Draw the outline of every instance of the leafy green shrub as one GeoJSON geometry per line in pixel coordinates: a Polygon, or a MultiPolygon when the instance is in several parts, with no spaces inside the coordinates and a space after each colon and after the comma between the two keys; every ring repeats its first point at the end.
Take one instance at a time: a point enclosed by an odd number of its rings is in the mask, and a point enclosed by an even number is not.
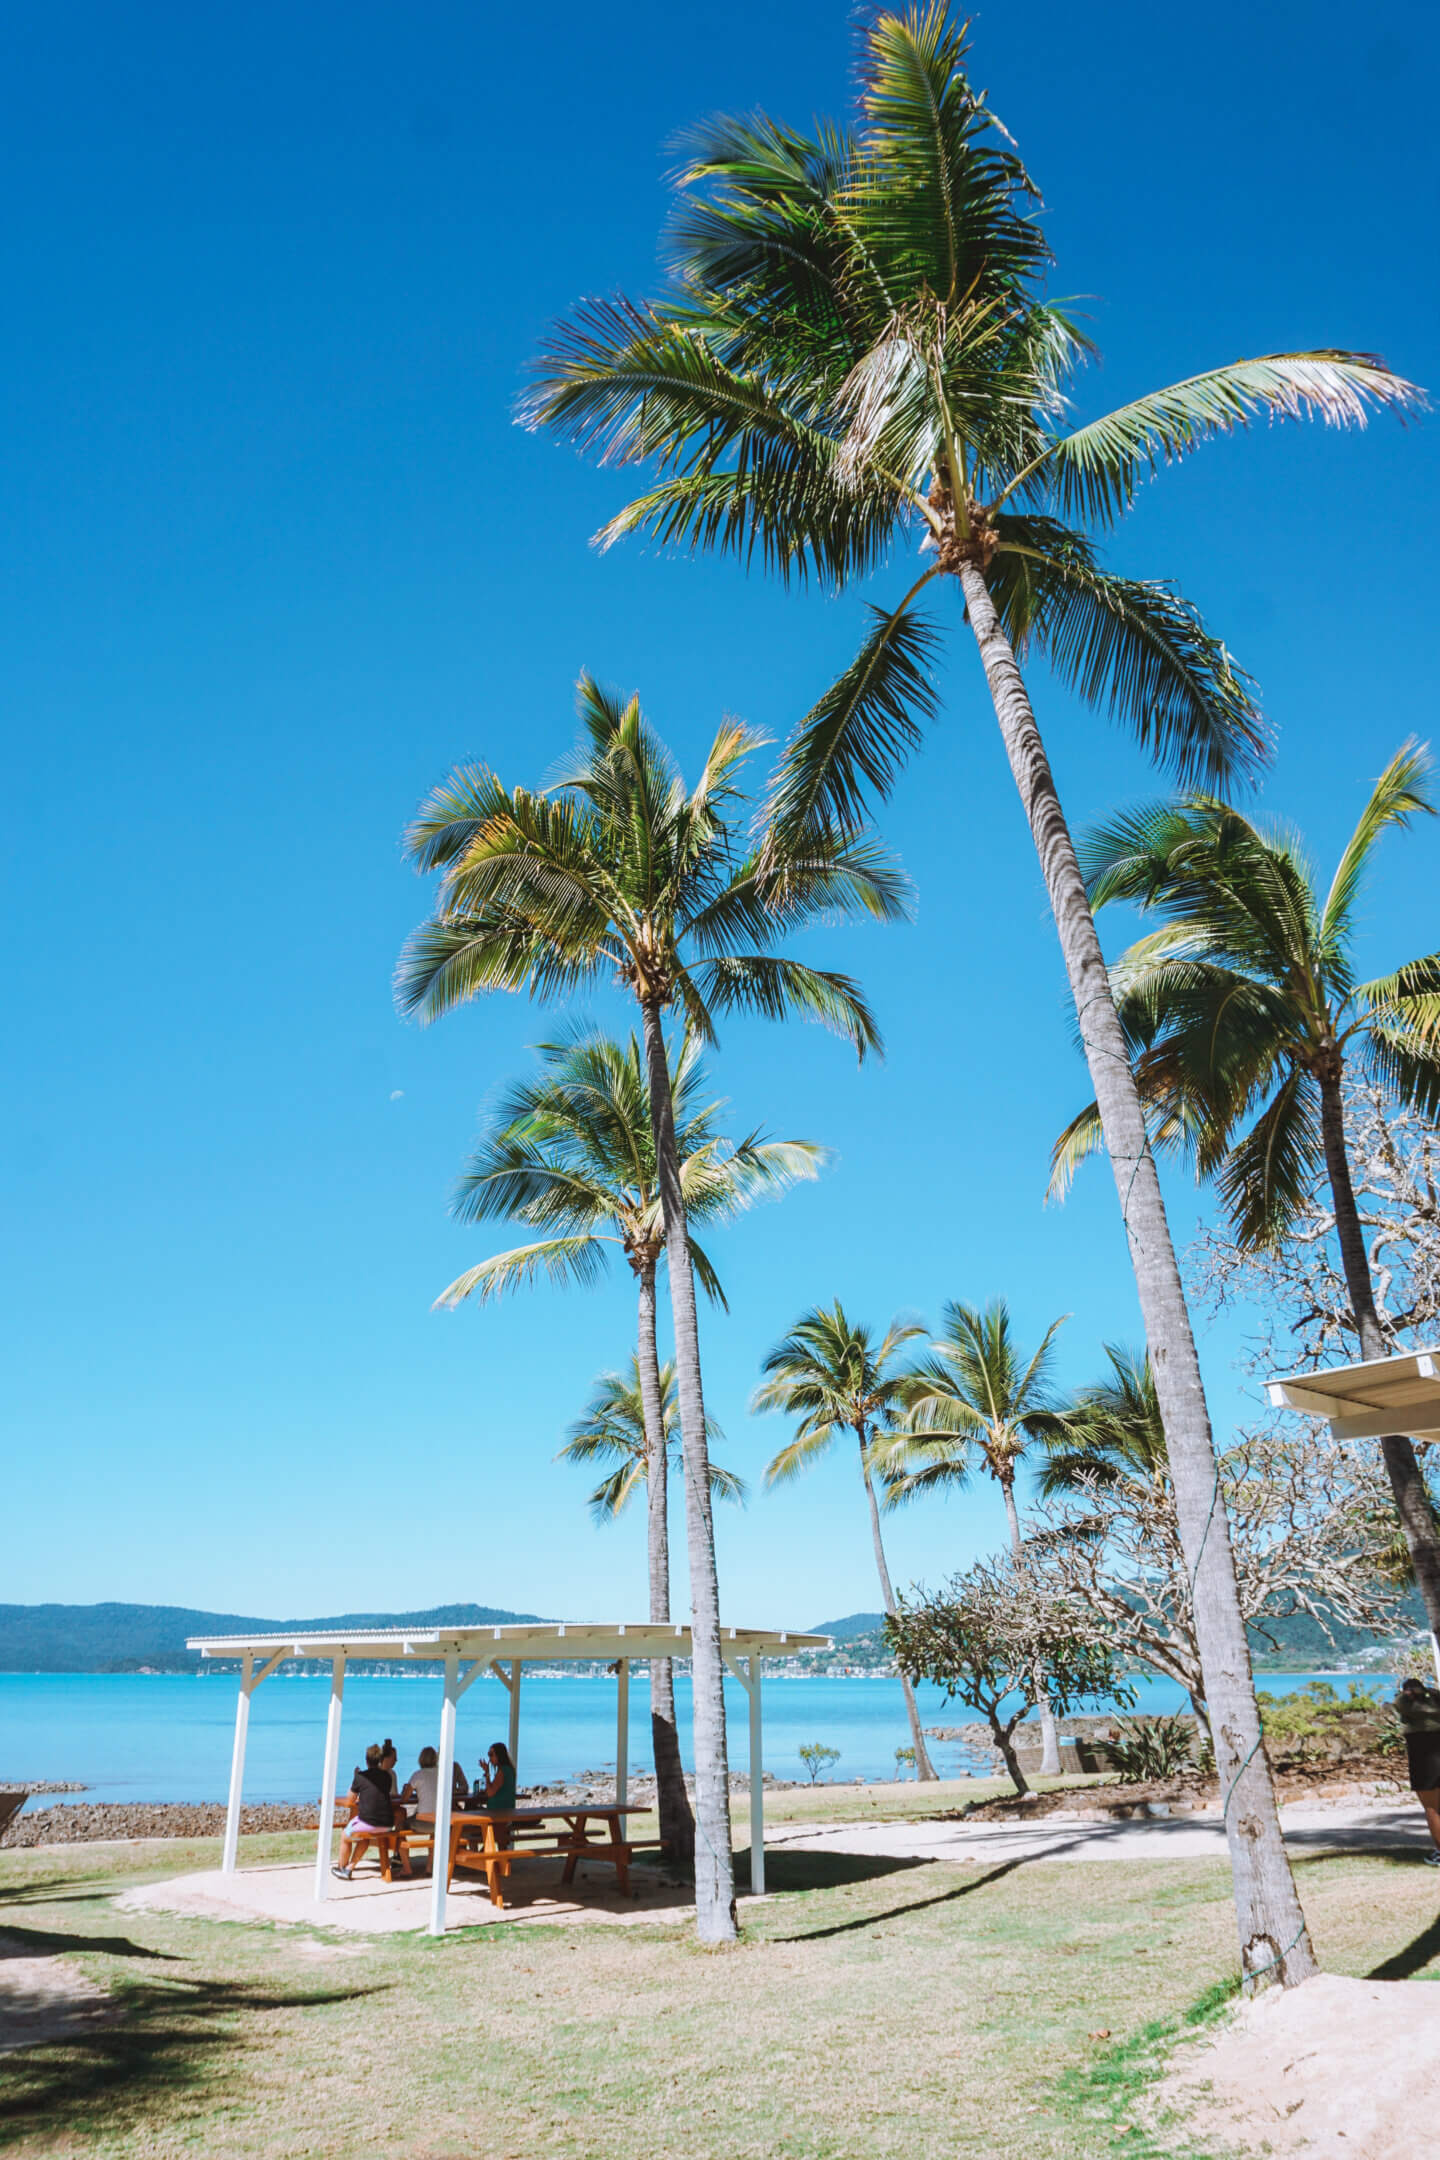
{"type": "Polygon", "coordinates": [[[1195,1767],[1195,1733],[1179,1716],[1119,1720],[1115,1736],[1106,1744],[1116,1773],[1122,1784],[1165,1780],[1195,1767]]]}
{"type": "Polygon", "coordinates": [[[1330,1682],[1315,1680],[1285,1698],[1262,1692],[1258,1695],[1263,1733],[1272,1755],[1300,1763],[1334,1760],[1377,1750],[1388,1753],[1399,1745],[1401,1734],[1390,1707],[1374,1690],[1352,1681],[1342,1698],[1330,1682]]]}

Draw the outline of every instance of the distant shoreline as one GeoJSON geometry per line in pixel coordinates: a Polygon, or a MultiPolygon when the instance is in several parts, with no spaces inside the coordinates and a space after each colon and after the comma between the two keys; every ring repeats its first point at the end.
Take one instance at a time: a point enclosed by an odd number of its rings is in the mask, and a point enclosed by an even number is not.
{"type": "MultiPolygon", "coordinates": [[[[102,1679],[124,1681],[143,1679],[233,1681],[239,1668],[212,1662],[195,1669],[134,1668],[122,1670],[102,1668],[23,1668],[0,1670],[0,1679],[102,1679]]],[[[1292,1663],[1252,1667],[1257,1682],[1276,1677],[1303,1677],[1325,1680],[1393,1679],[1393,1672],[1374,1663],[1315,1667],[1292,1663]]],[[[815,1672],[802,1669],[765,1670],[766,1684],[787,1683],[894,1681],[899,1677],[896,1671],[815,1672]]],[[[357,1660],[348,1667],[348,1678],[424,1682],[439,1678],[439,1662],[418,1670],[414,1665],[375,1668],[357,1660]]],[[[575,1681],[610,1682],[614,1676],[607,1669],[579,1670],[572,1666],[560,1668],[525,1665],[524,1682],[575,1681]]],[[[329,1672],[318,1667],[305,1671],[278,1670],[271,1678],[293,1682],[330,1682],[329,1672]]],[[[648,1677],[648,1660],[634,1660],[631,1678],[648,1677]]],[[[678,1660],[682,1678],[688,1670],[689,1660],[678,1660]]],[[[1140,1666],[1134,1676],[1145,1678],[1151,1669],[1140,1666]]]]}

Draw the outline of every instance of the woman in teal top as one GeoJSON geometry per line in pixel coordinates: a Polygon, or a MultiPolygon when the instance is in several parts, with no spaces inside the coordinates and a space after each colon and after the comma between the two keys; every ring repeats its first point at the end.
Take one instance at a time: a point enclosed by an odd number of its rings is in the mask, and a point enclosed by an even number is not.
{"type": "Polygon", "coordinates": [[[472,1809],[500,1813],[512,1811],[516,1806],[517,1772],[506,1746],[498,1741],[489,1747],[485,1780],[482,1791],[472,1797],[472,1809]]]}

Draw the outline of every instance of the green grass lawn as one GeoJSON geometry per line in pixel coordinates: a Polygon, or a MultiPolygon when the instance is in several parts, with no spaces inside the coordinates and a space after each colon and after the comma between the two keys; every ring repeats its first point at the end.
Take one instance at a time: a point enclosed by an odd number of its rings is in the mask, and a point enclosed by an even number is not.
{"type": "MultiPolygon", "coordinates": [[[[0,2142],[18,2155],[348,2157],[395,2160],[671,2160],[854,2160],[863,2155],[1088,2160],[1089,2155],[1174,2155],[1174,2133],[1134,2134],[1130,2104],[1170,2030],[1231,1975],[1234,1954],[1226,1871],[1220,1863],[919,1865],[790,1853],[772,1856],[773,1898],[747,1915],[740,1948],[707,1955],[674,1926],[485,1928],[446,1938],[362,1938],[117,1911],[112,1895],[130,1883],[215,1865],[213,1843],[0,1853],[0,1931],[30,1955],[56,1950],[113,1991],[121,2015],[83,2040],[0,2057],[0,2142]]],[[[1417,1860],[1361,1858],[1303,1862],[1302,1890],[1323,1961],[1336,1971],[1410,1977],[1440,1970],[1437,1882],[1417,1860]]],[[[241,1861],[308,1857],[307,1837],[245,1839],[241,1861]]]]}

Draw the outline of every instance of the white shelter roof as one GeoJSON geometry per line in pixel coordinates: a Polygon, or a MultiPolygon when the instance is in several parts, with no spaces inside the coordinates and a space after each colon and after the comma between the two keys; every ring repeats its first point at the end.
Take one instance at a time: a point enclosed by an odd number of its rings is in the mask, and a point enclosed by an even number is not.
{"type": "MultiPolygon", "coordinates": [[[[511,1659],[548,1664],[600,1660],[692,1657],[690,1627],[668,1623],[560,1623],[514,1623],[450,1628],[333,1630],[189,1638],[187,1646],[207,1658],[236,1659],[248,1653],[267,1663],[288,1658],[329,1659],[342,1652],[348,1657],[420,1662],[441,1660],[453,1652],[465,1658],[511,1659]]],[[[721,1627],[721,1648],[725,1656],[783,1658],[808,1650],[830,1647],[830,1637],[813,1633],[721,1627]]]]}
{"type": "Polygon", "coordinates": [[[1289,1408],[1330,1419],[1333,1437],[1340,1440],[1379,1438],[1392,1434],[1421,1439],[1440,1439],[1440,1348],[1396,1354],[1387,1358],[1275,1378],[1267,1386],[1272,1407],[1289,1408]]]}

